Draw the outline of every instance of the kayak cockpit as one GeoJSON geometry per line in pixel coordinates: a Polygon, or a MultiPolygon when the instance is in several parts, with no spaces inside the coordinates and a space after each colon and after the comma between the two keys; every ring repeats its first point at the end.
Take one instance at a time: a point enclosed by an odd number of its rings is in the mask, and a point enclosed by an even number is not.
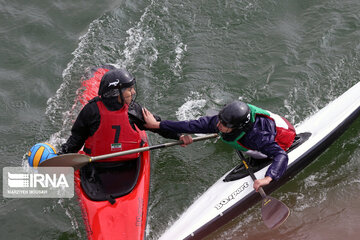
{"type": "Polygon", "coordinates": [[[130,193],[136,185],[139,176],[140,168],[141,161],[139,156],[139,158],[126,161],[114,162],[97,162],[91,163],[84,167],[80,169],[81,186],[88,198],[94,201],[108,201],[113,204],[115,201],[115,199],[130,193]]]}
{"type": "MultiPolygon", "coordinates": [[[[242,163],[241,163],[230,172],[222,181],[226,182],[232,181],[240,179],[249,175],[248,171],[247,171],[242,163]]],[[[256,172],[265,167],[271,164],[272,160],[271,158],[261,159],[255,159],[250,157],[248,160],[248,164],[252,169],[252,171],[256,172]]],[[[307,140],[308,140],[311,135],[311,133],[306,132],[304,133],[297,134],[293,143],[287,152],[290,152],[295,149],[307,140]]]]}

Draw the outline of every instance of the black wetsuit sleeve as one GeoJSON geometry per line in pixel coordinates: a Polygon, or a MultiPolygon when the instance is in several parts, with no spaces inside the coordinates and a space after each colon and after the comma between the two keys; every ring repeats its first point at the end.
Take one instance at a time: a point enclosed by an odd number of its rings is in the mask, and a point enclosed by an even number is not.
{"type": "MultiPolygon", "coordinates": [[[[152,132],[156,133],[165,138],[178,140],[181,134],[177,133],[176,132],[162,129],[149,129],[144,126],[146,123],[143,116],[142,111],[142,107],[137,103],[133,103],[129,108],[129,117],[130,123],[131,125],[136,124],[137,127],[141,130],[148,130],[152,132]]],[[[157,121],[161,121],[161,117],[155,115],[154,116],[157,121]]]]}
{"type": "Polygon", "coordinates": [[[88,137],[93,135],[99,127],[100,123],[100,115],[99,110],[95,101],[93,101],[84,106],[84,107],[79,114],[71,130],[71,135],[68,139],[66,143],[61,146],[61,153],[76,153],[81,149],[85,142],[88,137]]]}

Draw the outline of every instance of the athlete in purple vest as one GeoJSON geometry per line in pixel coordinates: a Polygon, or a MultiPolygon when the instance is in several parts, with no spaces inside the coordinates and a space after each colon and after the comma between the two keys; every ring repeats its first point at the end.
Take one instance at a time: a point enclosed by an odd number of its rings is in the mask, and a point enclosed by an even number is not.
{"type": "MultiPolygon", "coordinates": [[[[178,133],[219,133],[220,137],[225,143],[229,144],[237,150],[243,151],[248,155],[256,159],[269,158],[273,160],[264,177],[255,181],[254,186],[255,190],[270,183],[273,180],[278,180],[284,173],[287,167],[288,160],[288,156],[286,152],[293,142],[296,135],[294,127],[284,118],[270,112],[246,103],[239,101],[234,101],[223,108],[218,115],[201,117],[197,120],[183,121],[157,121],[149,111],[144,108],[143,113],[148,128],[174,131],[178,133]]],[[[187,144],[192,142],[191,136],[188,135],[183,141],[187,144]]]]}

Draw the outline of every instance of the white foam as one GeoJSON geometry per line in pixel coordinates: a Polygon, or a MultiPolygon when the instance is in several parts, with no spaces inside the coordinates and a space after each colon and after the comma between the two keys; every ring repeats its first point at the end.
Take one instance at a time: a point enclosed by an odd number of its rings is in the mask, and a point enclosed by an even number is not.
{"type": "MultiPolygon", "coordinates": [[[[71,76],[76,71],[75,66],[82,62],[82,59],[87,53],[89,45],[93,38],[93,33],[97,31],[104,24],[104,20],[96,19],[90,24],[89,29],[86,34],[85,34],[79,38],[80,41],[78,46],[72,54],[75,57],[68,63],[66,68],[62,74],[63,81],[59,88],[54,96],[48,99],[47,103],[46,114],[54,125],[59,121],[59,111],[63,121],[63,126],[61,130],[51,135],[48,142],[56,147],[65,142],[63,135],[68,136],[69,133],[64,134],[64,131],[68,131],[67,126],[71,126],[76,116],[73,114],[80,110],[78,102],[75,102],[72,106],[70,110],[65,110],[64,100],[67,96],[72,79],[71,76]]],[[[118,67],[126,68],[134,63],[136,57],[141,49],[147,49],[151,46],[151,42],[155,40],[150,31],[145,29],[146,27],[145,22],[153,3],[153,1],[145,10],[139,21],[135,25],[134,27],[130,28],[125,32],[129,35],[124,44],[125,48],[123,51],[123,59],[121,59],[113,66],[118,67]]],[[[157,59],[158,51],[152,47],[153,55],[147,58],[148,64],[151,65],[157,59]]],[[[78,89],[75,94],[79,94],[78,89]]]]}
{"type": "Polygon", "coordinates": [[[71,82],[71,74],[75,65],[80,62],[81,62],[81,58],[85,55],[84,52],[86,52],[88,48],[89,43],[92,38],[92,33],[96,31],[103,22],[103,21],[97,19],[90,24],[89,29],[86,34],[85,34],[79,38],[80,41],[78,47],[71,53],[74,57],[67,65],[66,69],[63,71],[62,75],[63,81],[59,88],[56,92],[55,96],[48,99],[47,103],[46,114],[49,118],[54,125],[58,121],[56,113],[62,110],[61,99],[65,98],[66,91],[69,86],[71,82]]]}
{"type": "Polygon", "coordinates": [[[175,76],[180,76],[182,73],[182,63],[184,55],[184,51],[185,53],[187,50],[187,45],[178,40],[179,38],[180,37],[175,37],[177,44],[176,48],[175,49],[176,57],[175,55],[175,60],[171,68],[175,76]]]}
{"type": "Polygon", "coordinates": [[[76,232],[77,236],[77,237],[82,238],[81,232],[79,230],[79,225],[77,221],[75,216],[75,212],[69,207],[65,206],[64,201],[64,199],[59,199],[57,203],[65,210],[66,217],[67,215],[69,219],[70,219],[72,227],[76,232]]]}
{"type": "Polygon", "coordinates": [[[311,188],[315,186],[320,182],[318,181],[317,180],[318,177],[315,175],[311,175],[309,176],[304,180],[305,186],[306,188],[310,187],[311,188]]]}
{"type": "Polygon", "coordinates": [[[196,119],[202,116],[202,111],[206,104],[206,100],[202,99],[201,98],[200,94],[197,92],[191,92],[191,96],[187,97],[185,100],[186,102],[180,107],[176,113],[177,119],[181,121],[187,120],[191,120],[196,119]]]}
{"type": "Polygon", "coordinates": [[[142,50],[145,51],[146,56],[146,65],[151,67],[153,63],[157,60],[159,52],[154,46],[155,38],[149,27],[147,25],[148,22],[150,22],[152,17],[150,13],[151,9],[154,4],[153,0],[150,5],[145,8],[144,12],[135,26],[127,30],[126,32],[128,35],[124,44],[125,48],[122,53],[124,58],[118,60],[116,63],[117,66],[124,68],[134,65],[135,63],[136,56],[142,55],[145,53],[141,53],[142,50]]]}

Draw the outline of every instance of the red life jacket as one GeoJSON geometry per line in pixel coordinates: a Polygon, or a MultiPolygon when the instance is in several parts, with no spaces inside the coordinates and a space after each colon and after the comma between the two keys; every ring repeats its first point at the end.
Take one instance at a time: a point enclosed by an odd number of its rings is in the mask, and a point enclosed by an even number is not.
{"type": "MultiPolygon", "coordinates": [[[[99,127],[96,132],[85,141],[84,151],[91,156],[95,156],[118,152],[132,149],[140,147],[141,143],[141,138],[139,132],[133,129],[129,122],[128,111],[128,105],[124,104],[124,105],[120,110],[114,111],[109,111],[105,106],[101,100],[96,102],[99,109],[100,117],[100,123],[99,127]]],[[[104,160],[105,161],[121,161],[139,157],[140,153],[131,154],[117,157],[115,157],[104,160]]]]}
{"type": "Polygon", "coordinates": [[[288,120],[283,117],[281,117],[287,126],[287,128],[283,126],[284,127],[281,127],[277,125],[276,128],[277,133],[275,139],[275,140],[283,150],[287,151],[290,147],[294,141],[296,134],[295,128],[294,127],[288,120]]]}
{"type": "Polygon", "coordinates": [[[269,119],[270,119],[275,122],[276,128],[276,132],[275,141],[284,151],[288,151],[294,141],[296,134],[295,128],[294,127],[287,119],[283,117],[268,111],[271,115],[269,116],[262,114],[258,114],[260,115],[269,119]]]}

